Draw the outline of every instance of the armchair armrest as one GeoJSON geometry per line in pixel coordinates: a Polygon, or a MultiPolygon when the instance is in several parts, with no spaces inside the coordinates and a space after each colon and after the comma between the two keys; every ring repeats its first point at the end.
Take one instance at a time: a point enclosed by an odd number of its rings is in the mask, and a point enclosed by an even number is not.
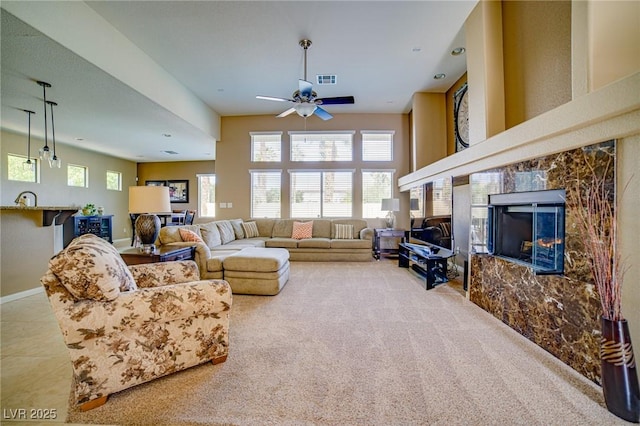
{"type": "Polygon", "coordinates": [[[143,288],[157,287],[194,281],[199,280],[199,272],[197,264],[193,261],[189,260],[157,263],[133,265],[128,266],[138,287],[143,288]]]}
{"type": "Polygon", "coordinates": [[[373,241],[374,230],[371,228],[365,228],[360,231],[360,239],[373,241]]]}
{"type": "Polygon", "coordinates": [[[68,346],[77,349],[85,345],[81,342],[115,333],[122,333],[130,329],[140,328],[150,321],[158,324],[197,317],[208,318],[206,317],[220,318],[230,310],[232,295],[229,284],[223,280],[204,280],[153,288],[140,289],[135,291],[121,293],[115,300],[108,302],[85,300],[75,303],[69,307],[61,325],[65,342],[68,346]]]}

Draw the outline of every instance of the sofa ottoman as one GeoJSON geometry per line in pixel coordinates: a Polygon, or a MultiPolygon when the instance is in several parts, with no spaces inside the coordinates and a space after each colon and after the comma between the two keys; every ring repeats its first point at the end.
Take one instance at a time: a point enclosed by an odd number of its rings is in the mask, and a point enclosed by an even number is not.
{"type": "Polygon", "coordinates": [[[233,294],[272,295],[277,295],[287,282],[289,277],[289,252],[282,248],[246,248],[236,253],[228,256],[223,261],[224,279],[230,284],[233,294]]]}

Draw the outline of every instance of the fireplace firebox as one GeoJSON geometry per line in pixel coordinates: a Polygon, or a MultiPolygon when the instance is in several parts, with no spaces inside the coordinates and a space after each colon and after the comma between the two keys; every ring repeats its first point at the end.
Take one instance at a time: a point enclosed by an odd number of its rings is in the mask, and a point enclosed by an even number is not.
{"type": "Polygon", "coordinates": [[[536,274],[562,274],[564,270],[565,212],[565,190],[547,190],[541,191],[520,192],[489,195],[488,238],[488,250],[490,254],[532,267],[536,274]]]}

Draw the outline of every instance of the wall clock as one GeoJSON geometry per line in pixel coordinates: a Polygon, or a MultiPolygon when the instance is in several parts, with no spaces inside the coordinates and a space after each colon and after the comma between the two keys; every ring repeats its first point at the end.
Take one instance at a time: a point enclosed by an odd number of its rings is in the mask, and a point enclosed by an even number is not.
{"type": "Polygon", "coordinates": [[[468,97],[468,86],[466,82],[454,95],[454,122],[456,145],[456,152],[457,152],[469,147],[469,120],[468,97]]]}

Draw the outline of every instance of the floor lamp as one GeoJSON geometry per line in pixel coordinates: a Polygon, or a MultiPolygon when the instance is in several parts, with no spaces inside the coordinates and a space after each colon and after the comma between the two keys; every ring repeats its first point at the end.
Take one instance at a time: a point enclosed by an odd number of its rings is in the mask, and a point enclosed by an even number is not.
{"type": "Polygon", "coordinates": [[[171,207],[169,193],[169,188],[164,186],[135,186],[129,188],[129,213],[139,215],[136,220],[134,226],[136,234],[141,242],[143,251],[147,253],[152,253],[155,249],[155,242],[159,234],[161,226],[160,220],[156,213],[171,213],[171,207]]]}

